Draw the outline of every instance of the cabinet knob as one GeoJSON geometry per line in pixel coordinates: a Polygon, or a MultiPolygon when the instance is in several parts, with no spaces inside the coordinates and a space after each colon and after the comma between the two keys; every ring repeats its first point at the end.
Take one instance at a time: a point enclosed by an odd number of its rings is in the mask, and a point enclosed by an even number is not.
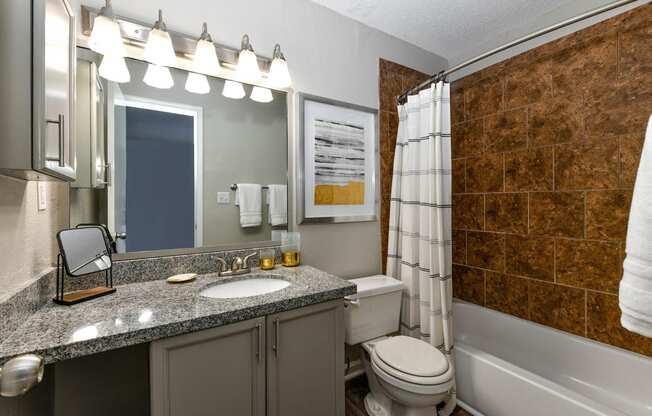
{"type": "Polygon", "coordinates": [[[42,357],[34,354],[26,354],[11,359],[0,368],[0,395],[6,397],[13,397],[21,395],[25,393],[41,382],[44,372],[44,363],[42,357]]]}

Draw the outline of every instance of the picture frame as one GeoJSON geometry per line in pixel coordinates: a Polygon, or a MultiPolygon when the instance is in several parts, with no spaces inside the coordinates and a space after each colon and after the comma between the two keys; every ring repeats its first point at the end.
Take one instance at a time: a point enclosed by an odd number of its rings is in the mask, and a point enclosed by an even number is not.
{"type": "Polygon", "coordinates": [[[376,109],[311,95],[300,93],[298,97],[300,124],[297,175],[297,219],[299,224],[320,223],[338,223],[376,221],[378,217],[380,191],[379,176],[379,150],[378,113],[376,109]]]}

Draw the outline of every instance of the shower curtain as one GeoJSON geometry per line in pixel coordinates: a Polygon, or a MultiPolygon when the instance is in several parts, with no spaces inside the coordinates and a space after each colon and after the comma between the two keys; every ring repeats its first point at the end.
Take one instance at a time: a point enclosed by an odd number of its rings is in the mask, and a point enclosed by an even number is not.
{"type": "MultiPolygon", "coordinates": [[[[398,106],[399,123],[393,170],[390,210],[387,274],[402,281],[405,285],[401,315],[401,333],[420,338],[439,348],[453,365],[452,308],[451,155],[450,108],[450,84],[439,82],[422,91],[418,95],[408,96],[407,104],[398,106]]],[[[455,391],[440,415],[447,415],[455,406],[455,391]]]]}

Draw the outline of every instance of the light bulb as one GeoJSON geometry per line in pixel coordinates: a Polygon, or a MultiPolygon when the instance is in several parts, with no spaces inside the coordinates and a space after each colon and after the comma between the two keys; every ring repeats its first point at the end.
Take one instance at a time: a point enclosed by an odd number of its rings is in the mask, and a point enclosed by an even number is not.
{"type": "Polygon", "coordinates": [[[207,26],[204,22],[202,33],[196,45],[193,63],[195,71],[207,74],[218,74],[220,69],[220,65],[212,39],[210,35],[207,31],[207,26]]]}
{"type": "Polygon", "coordinates": [[[93,28],[88,43],[91,50],[103,55],[109,55],[124,56],[125,54],[124,48],[119,25],[116,21],[111,18],[101,14],[100,14],[94,18],[93,28]]]}
{"type": "Polygon", "coordinates": [[[241,83],[234,81],[229,80],[225,80],[224,87],[222,93],[224,97],[235,99],[240,99],[245,96],[245,92],[243,87],[241,83]]]}
{"type": "Polygon", "coordinates": [[[186,81],[185,85],[185,89],[189,92],[199,94],[208,94],[210,91],[210,86],[206,75],[189,72],[186,81]]]}
{"type": "Polygon", "coordinates": [[[163,89],[167,89],[171,88],[174,84],[169,68],[162,66],[153,64],[149,64],[145,75],[143,81],[148,85],[155,88],[163,89]]]}
{"type": "Polygon", "coordinates": [[[257,86],[254,86],[250,95],[251,100],[262,103],[270,103],[273,99],[272,93],[269,89],[257,86]]]}
{"type": "Polygon", "coordinates": [[[236,75],[239,80],[246,82],[255,82],[261,78],[261,73],[258,65],[257,58],[249,41],[249,37],[245,34],[242,39],[241,47],[236,68],[236,75]]]}
{"type": "Polygon", "coordinates": [[[176,57],[171,39],[162,18],[162,11],[159,9],[159,18],[153,27],[149,32],[147,42],[145,46],[144,55],[145,60],[153,64],[163,66],[170,66],[175,65],[176,57]]]}
{"type": "Polygon", "coordinates": [[[125,83],[130,82],[130,74],[126,64],[125,60],[122,56],[108,55],[104,55],[99,68],[99,75],[108,80],[118,83],[125,83]]]}
{"type": "Polygon", "coordinates": [[[287,62],[282,52],[281,53],[280,45],[276,44],[274,49],[273,58],[269,73],[269,79],[272,86],[276,88],[288,88],[291,84],[291,79],[288,68],[287,62]]]}

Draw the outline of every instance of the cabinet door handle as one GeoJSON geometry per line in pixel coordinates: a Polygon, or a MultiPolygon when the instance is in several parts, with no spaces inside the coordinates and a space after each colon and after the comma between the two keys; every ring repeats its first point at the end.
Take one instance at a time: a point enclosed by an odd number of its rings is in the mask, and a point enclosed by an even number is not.
{"type": "Polygon", "coordinates": [[[272,348],[275,353],[275,355],[278,355],[279,349],[280,326],[280,321],[277,317],[274,322],[274,342],[272,348]]]}
{"type": "Polygon", "coordinates": [[[257,339],[256,343],[257,343],[256,357],[258,362],[261,362],[262,358],[262,343],[263,339],[262,332],[262,324],[257,324],[256,327],[257,339]]]}
{"type": "Polygon", "coordinates": [[[65,151],[64,136],[65,119],[63,114],[59,114],[57,120],[46,119],[46,123],[53,124],[58,124],[58,136],[59,158],[46,158],[46,160],[57,161],[60,167],[65,167],[64,155],[65,151]]]}
{"type": "Polygon", "coordinates": [[[111,163],[107,163],[103,165],[101,165],[104,171],[104,180],[97,180],[97,184],[100,185],[111,186],[111,167],[112,167],[111,163]]]}

